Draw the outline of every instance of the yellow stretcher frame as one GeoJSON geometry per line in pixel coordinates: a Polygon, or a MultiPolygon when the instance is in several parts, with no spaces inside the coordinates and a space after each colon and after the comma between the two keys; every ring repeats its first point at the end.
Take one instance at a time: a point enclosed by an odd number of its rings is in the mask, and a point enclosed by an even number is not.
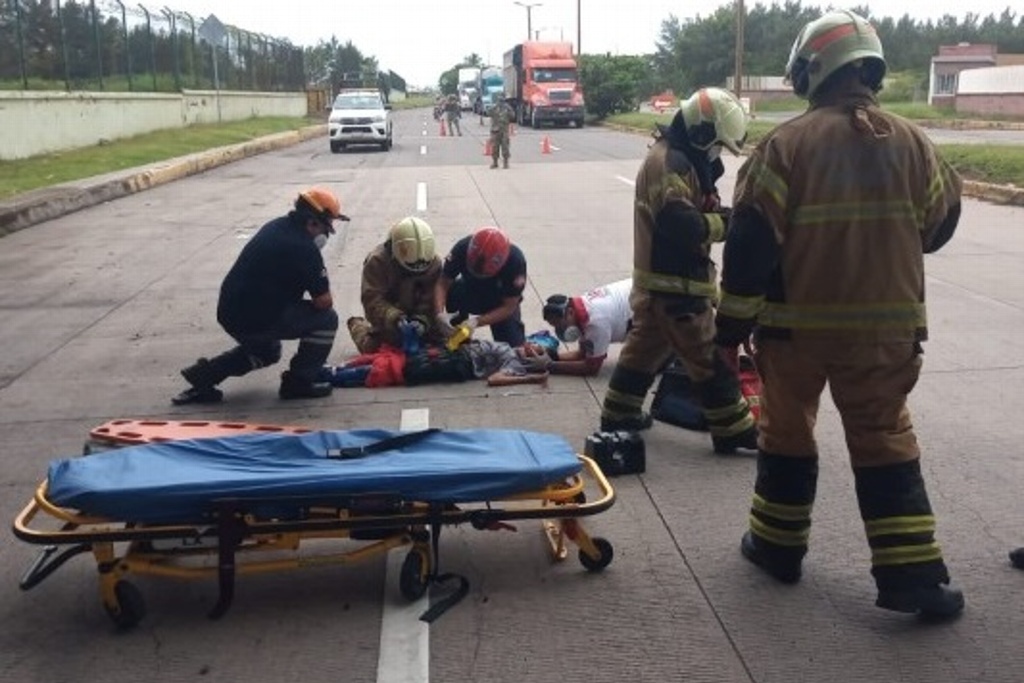
{"type": "MultiPolygon", "coordinates": [[[[146,614],[142,593],[127,578],[133,574],[179,579],[219,579],[219,598],[208,616],[219,619],[232,604],[236,576],[324,566],[353,564],[409,545],[399,578],[399,592],[410,602],[423,597],[430,585],[452,577],[438,574],[438,536],[443,526],[469,524],[480,530],[510,529],[510,520],[539,520],[553,561],[566,560],[570,543],[577,546],[580,563],[590,572],[602,571],[613,559],[613,547],[607,539],[590,536],[579,519],[606,511],[615,501],[615,492],[595,461],[581,454],[582,471],[559,484],[494,500],[455,505],[440,505],[398,500],[387,494],[343,496],[336,502],[303,507],[303,498],[273,499],[303,510],[299,520],[259,519],[245,509],[271,499],[213,501],[218,512],[214,521],[198,524],[139,525],[126,521],[87,516],[48,501],[45,480],[13,522],[13,533],[24,542],[45,546],[19,582],[23,591],[35,587],[75,555],[91,552],[97,564],[101,602],[118,628],[134,628],[146,614]],[[361,542],[328,552],[300,553],[302,543],[313,539],[361,542]],[[51,522],[42,529],[38,523],[45,518],[51,522]],[[216,556],[216,564],[201,562],[216,556]]],[[[429,623],[468,592],[466,580],[455,576],[463,583],[456,594],[438,603],[421,617],[429,623]]],[[[146,442],[147,436],[127,440],[112,438],[104,444],[113,447],[146,442]]],[[[89,437],[104,443],[95,429],[89,437]]]]}

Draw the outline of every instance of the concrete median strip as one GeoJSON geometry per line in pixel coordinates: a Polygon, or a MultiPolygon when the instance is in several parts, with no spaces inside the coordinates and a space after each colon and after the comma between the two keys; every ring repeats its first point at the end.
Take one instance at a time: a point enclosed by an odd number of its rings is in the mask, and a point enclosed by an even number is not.
{"type": "Polygon", "coordinates": [[[296,144],[325,135],[325,125],[319,124],[292,131],[288,131],[161,162],[142,167],[40,189],[0,201],[0,237],[48,220],[105,202],[142,191],[249,157],[296,144]]]}

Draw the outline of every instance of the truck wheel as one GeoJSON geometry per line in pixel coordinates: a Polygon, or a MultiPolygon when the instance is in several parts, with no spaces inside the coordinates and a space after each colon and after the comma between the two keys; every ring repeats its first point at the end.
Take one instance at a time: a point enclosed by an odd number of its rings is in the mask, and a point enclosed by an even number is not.
{"type": "Polygon", "coordinates": [[[539,129],[539,123],[536,114],[536,110],[531,108],[530,119],[530,126],[535,129],[539,129]]]}
{"type": "Polygon", "coordinates": [[[341,144],[334,141],[330,141],[330,151],[333,153],[339,153],[341,150],[341,144]]]}
{"type": "Polygon", "coordinates": [[[576,122],[576,127],[580,129],[584,128],[585,123],[585,119],[581,117],[576,122]]]}

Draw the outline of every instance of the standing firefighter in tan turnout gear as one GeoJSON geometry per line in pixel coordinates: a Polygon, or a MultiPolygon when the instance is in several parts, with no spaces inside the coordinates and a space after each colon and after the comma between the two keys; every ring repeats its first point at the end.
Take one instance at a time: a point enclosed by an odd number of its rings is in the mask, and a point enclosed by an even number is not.
{"type": "Polygon", "coordinates": [[[632,323],[604,398],[601,419],[601,431],[643,429],[651,422],[641,409],[654,378],[674,353],[695,382],[716,453],[732,453],[738,448],[756,449],[757,430],[747,402],[742,396],[735,369],[718,355],[714,342],[714,312],[712,304],[717,295],[717,272],[708,252],[712,244],[724,240],[729,211],[721,207],[715,183],[725,170],[719,156],[723,148],[738,155],[746,135],[746,116],[734,95],[718,88],[703,88],[684,101],[669,127],[659,126],[654,141],[637,175],[634,214],[634,264],[631,303],[633,311],[632,323]]]}
{"type": "Polygon", "coordinates": [[[796,94],[810,101],[808,112],[772,130],[740,170],[730,231],[726,240],[717,342],[731,350],[755,330],[757,365],[763,377],[757,471],[749,525],[740,545],[744,556],[781,582],[798,582],[807,548],[818,472],[818,446],[813,435],[820,395],[827,383],[841,417],[855,480],[857,498],[869,545],[879,607],[934,618],[956,617],[965,605],[961,591],[948,586],[950,578],[934,533],[936,524],[921,471],[919,450],[906,401],[918,379],[926,327],[923,254],[937,251],[952,237],[960,216],[960,180],[917,126],[878,107],[876,96],[887,66],[874,28],[861,17],[846,11],[829,13],[805,26],[795,42],[786,72],[796,94]]]}

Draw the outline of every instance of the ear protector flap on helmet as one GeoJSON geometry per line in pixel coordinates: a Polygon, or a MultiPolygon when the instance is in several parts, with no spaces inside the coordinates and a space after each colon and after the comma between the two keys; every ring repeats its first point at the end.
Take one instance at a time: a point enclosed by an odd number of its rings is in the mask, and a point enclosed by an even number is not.
{"type": "Polygon", "coordinates": [[[807,59],[803,57],[799,57],[794,60],[790,71],[789,78],[794,94],[801,97],[806,97],[808,94],[810,80],[809,77],[809,64],[807,59]]]}

